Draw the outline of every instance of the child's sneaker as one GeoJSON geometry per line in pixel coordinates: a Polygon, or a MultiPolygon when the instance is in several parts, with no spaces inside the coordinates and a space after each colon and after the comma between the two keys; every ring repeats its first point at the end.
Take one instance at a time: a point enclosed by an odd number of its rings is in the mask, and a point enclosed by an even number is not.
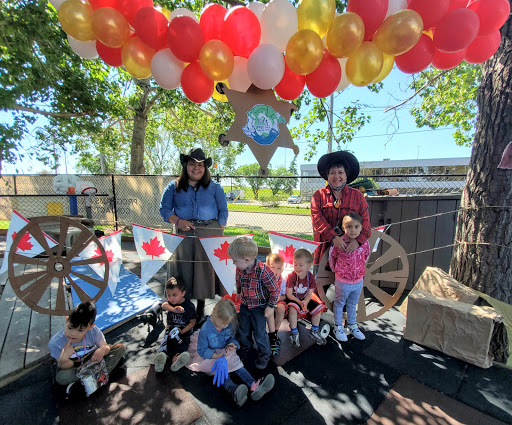
{"type": "Polygon", "coordinates": [[[233,395],[233,398],[239,407],[241,407],[244,405],[248,398],[247,396],[248,392],[248,388],[245,384],[240,384],[236,389],[233,395]]]}
{"type": "Polygon", "coordinates": [[[316,344],[319,345],[325,345],[327,342],[325,338],[324,338],[320,335],[320,331],[318,329],[316,330],[311,329],[310,332],[310,337],[314,339],[316,344]]]}
{"type": "Polygon", "coordinates": [[[341,325],[336,325],[334,329],[335,338],[339,341],[343,342],[347,342],[348,340],[347,333],[346,335],[345,328],[341,325]]]}
{"type": "Polygon", "coordinates": [[[251,398],[255,401],[259,400],[274,387],[275,379],[272,374],[268,374],[263,381],[262,378],[255,382],[251,385],[251,398]]]}
{"type": "Polygon", "coordinates": [[[272,352],[272,356],[276,356],[279,354],[280,350],[280,341],[278,337],[277,337],[273,339],[270,339],[270,345],[272,352]]]}
{"type": "Polygon", "coordinates": [[[178,371],[180,369],[187,364],[190,359],[190,355],[189,353],[185,351],[186,352],[181,353],[176,360],[171,366],[171,370],[174,372],[178,371]]]}
{"type": "Polygon", "coordinates": [[[159,352],[155,357],[154,363],[155,369],[156,372],[159,373],[163,371],[167,360],[167,356],[165,352],[159,352]]]}
{"type": "Polygon", "coordinates": [[[261,370],[266,368],[270,359],[270,356],[268,355],[259,355],[255,362],[255,366],[256,368],[261,370]]]}
{"type": "Polygon", "coordinates": [[[356,339],[360,340],[364,340],[365,339],[365,335],[360,331],[356,323],[355,325],[349,325],[348,327],[349,333],[353,335],[356,339]]]}
{"type": "Polygon", "coordinates": [[[300,343],[299,334],[298,332],[296,333],[291,333],[290,336],[290,345],[293,347],[300,347],[300,343]]]}

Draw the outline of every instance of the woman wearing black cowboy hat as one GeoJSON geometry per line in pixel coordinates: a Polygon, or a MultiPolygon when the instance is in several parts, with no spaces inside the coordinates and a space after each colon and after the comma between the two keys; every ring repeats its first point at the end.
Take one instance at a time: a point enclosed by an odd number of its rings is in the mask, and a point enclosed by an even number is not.
{"type": "Polygon", "coordinates": [[[207,157],[201,148],[191,149],[188,155],[180,154],[180,161],[183,167],[180,177],[170,182],[163,193],[160,205],[160,213],[165,222],[169,222],[175,226],[178,234],[190,237],[184,239],[175,251],[172,258],[176,261],[171,262],[171,276],[178,277],[182,279],[186,286],[186,292],[188,297],[197,299],[197,311],[198,317],[202,317],[204,310],[204,300],[225,292],[217,277],[201,244],[197,237],[210,236],[223,236],[223,230],[227,222],[228,214],[228,209],[224,191],[222,187],[211,179],[209,168],[212,164],[212,159],[207,157]]]}
{"type": "Polygon", "coordinates": [[[327,181],[328,185],[316,191],[312,198],[311,205],[311,211],[314,236],[314,240],[322,243],[315,252],[313,264],[318,265],[325,252],[329,250],[331,243],[348,253],[352,253],[370,237],[371,230],[367,203],[363,195],[359,190],[346,186],[356,179],[359,173],[359,162],[354,155],[346,151],[337,151],[322,156],[318,162],[317,167],[320,175],[327,181]],[[361,215],[363,228],[359,237],[346,244],[341,237],[342,232],[341,225],[344,216],[350,212],[355,212],[361,215]]]}

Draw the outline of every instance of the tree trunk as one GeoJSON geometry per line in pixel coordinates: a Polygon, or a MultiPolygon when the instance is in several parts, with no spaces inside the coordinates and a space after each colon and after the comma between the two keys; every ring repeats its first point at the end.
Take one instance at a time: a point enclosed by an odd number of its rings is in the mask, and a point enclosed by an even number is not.
{"type": "Polygon", "coordinates": [[[505,148],[512,139],[512,21],[509,19],[501,30],[502,38],[500,48],[492,58],[483,65],[483,75],[477,98],[479,112],[468,176],[462,196],[451,266],[451,276],[468,286],[507,303],[512,303],[512,170],[497,168],[505,148]]]}
{"type": "Polygon", "coordinates": [[[145,135],[147,123],[149,106],[148,105],[148,97],[151,91],[151,87],[148,80],[140,80],[134,79],[135,83],[142,92],[139,101],[139,105],[135,110],[134,124],[132,137],[131,148],[130,174],[145,174],[144,159],[144,153],[145,135]]]}

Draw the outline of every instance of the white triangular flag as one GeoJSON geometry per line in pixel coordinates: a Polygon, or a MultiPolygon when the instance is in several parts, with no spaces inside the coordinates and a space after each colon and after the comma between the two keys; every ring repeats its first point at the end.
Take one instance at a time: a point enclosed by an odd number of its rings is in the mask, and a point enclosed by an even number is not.
{"type": "Polygon", "coordinates": [[[285,262],[282,277],[286,279],[289,273],[293,272],[293,255],[296,250],[301,249],[305,249],[309,251],[313,254],[314,252],[320,244],[320,243],[291,236],[275,232],[268,232],[271,249],[271,252],[279,254],[285,262]]]}
{"type": "MultiPolygon", "coordinates": [[[[2,266],[0,269],[0,274],[7,271],[9,254],[12,243],[19,231],[29,223],[29,220],[24,217],[16,211],[13,210],[9,227],[6,238],[6,247],[2,266]]],[[[29,257],[34,257],[44,251],[44,249],[28,231],[20,241],[18,245],[17,253],[29,257]]],[[[47,243],[50,248],[56,246],[58,242],[53,239],[43,232],[47,243]]]]}
{"type": "Polygon", "coordinates": [[[177,247],[185,237],[138,225],[132,224],[135,246],[137,250],[138,254],[141,259],[141,285],[145,285],[154,275],[167,261],[177,247]]]}
{"type": "MultiPolygon", "coordinates": [[[[391,224],[387,224],[389,225],[383,225],[379,227],[373,228],[372,227],[372,231],[376,231],[384,233],[386,233],[391,224]]],[[[378,248],[379,242],[380,244],[381,237],[378,237],[375,242],[372,251],[372,253],[376,252],[378,248]]]]}
{"type": "MultiPolygon", "coordinates": [[[[236,281],[236,267],[233,263],[231,258],[228,254],[228,247],[235,239],[241,236],[241,235],[225,237],[224,236],[214,237],[200,237],[199,239],[218,277],[228,294],[232,294],[233,293],[236,281]]],[[[253,233],[248,235],[243,235],[250,238],[253,238],[253,233]]]]}
{"type": "MultiPolygon", "coordinates": [[[[108,286],[113,296],[114,295],[119,278],[120,264],[122,260],[122,252],[121,245],[122,229],[109,235],[98,238],[98,239],[104,248],[109,264],[109,273],[108,286]]],[[[87,259],[97,257],[101,255],[100,250],[96,243],[92,242],[79,254],[79,258],[87,259]]],[[[94,264],[88,264],[91,268],[98,276],[103,277],[105,273],[105,265],[102,263],[98,263],[94,264]]]]}

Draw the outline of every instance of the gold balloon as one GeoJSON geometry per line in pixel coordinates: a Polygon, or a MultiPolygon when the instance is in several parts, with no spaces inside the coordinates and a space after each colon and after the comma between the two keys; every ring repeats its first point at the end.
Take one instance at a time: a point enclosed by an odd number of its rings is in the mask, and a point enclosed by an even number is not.
{"type": "Polygon", "coordinates": [[[128,21],[121,12],[115,9],[108,7],[96,9],[92,16],[92,28],[98,40],[107,46],[113,48],[120,48],[129,39],[130,33],[130,27],[128,21]]]}
{"type": "Polygon", "coordinates": [[[335,0],[300,0],[297,10],[298,22],[298,30],[309,29],[314,31],[322,38],[326,33],[335,15],[335,0]]]}
{"type": "MultiPolygon", "coordinates": [[[[224,103],[228,101],[227,95],[219,93],[216,89],[214,89],[212,97],[216,100],[224,103]]],[[[222,83],[229,89],[230,87],[227,79],[223,81],[215,81],[215,88],[217,84],[218,82],[222,83]]]]}
{"type": "Polygon", "coordinates": [[[64,31],[73,38],[80,41],[86,41],[95,40],[96,38],[91,25],[93,11],[92,7],[88,4],[83,3],[79,0],[68,0],[61,4],[58,10],[58,17],[64,31]]]}
{"type": "Polygon", "coordinates": [[[169,20],[170,20],[171,14],[172,13],[169,9],[162,7],[160,10],[161,13],[164,14],[165,17],[169,20]]]}
{"type": "Polygon", "coordinates": [[[393,14],[386,18],[374,35],[373,41],[383,53],[395,56],[400,55],[408,51],[414,47],[421,37],[423,30],[423,22],[421,17],[416,11],[408,9],[403,9],[393,14]]]}
{"type": "Polygon", "coordinates": [[[393,67],[395,59],[395,57],[394,56],[383,53],[383,65],[381,71],[377,77],[373,82],[373,83],[377,83],[381,81],[387,77],[391,71],[393,67]]]}
{"type": "Polygon", "coordinates": [[[229,46],[224,41],[213,39],[206,42],[201,48],[199,56],[199,62],[202,70],[207,77],[215,81],[221,81],[229,78],[234,68],[234,56],[229,46]]]}
{"type": "Polygon", "coordinates": [[[151,60],[156,51],[141,41],[139,37],[135,36],[127,41],[123,46],[121,52],[121,56],[123,64],[128,72],[133,76],[139,79],[149,78],[151,75],[151,60]]]}
{"type": "Polygon", "coordinates": [[[305,75],[314,71],[320,64],[323,58],[324,48],[322,40],[318,34],[312,30],[308,29],[303,29],[294,34],[289,40],[286,49],[286,62],[291,71],[299,75],[305,75]]]}
{"type": "Polygon", "coordinates": [[[361,45],[352,55],[348,57],[346,65],[346,74],[349,81],[355,86],[363,87],[373,82],[379,75],[382,69],[384,60],[383,58],[383,54],[377,46],[373,42],[365,41],[361,45]]]}
{"type": "Polygon", "coordinates": [[[364,39],[365,29],[363,21],[359,16],[359,15],[353,12],[346,12],[334,18],[326,34],[326,44],[327,48],[332,55],[339,58],[349,56],[360,46],[364,39]]]}

